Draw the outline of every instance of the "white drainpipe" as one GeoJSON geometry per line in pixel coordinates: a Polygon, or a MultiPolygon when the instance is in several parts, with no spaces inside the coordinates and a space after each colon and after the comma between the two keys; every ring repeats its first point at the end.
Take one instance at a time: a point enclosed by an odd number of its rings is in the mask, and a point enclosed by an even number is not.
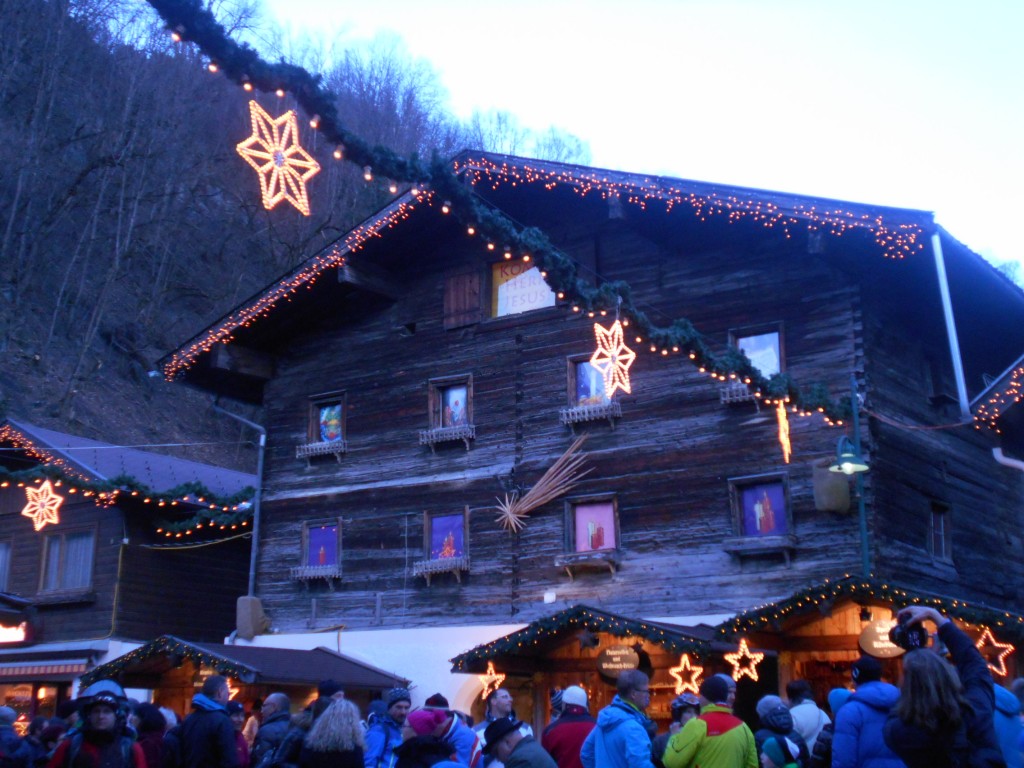
{"type": "Polygon", "coordinates": [[[997,447],[992,449],[993,456],[996,462],[1002,465],[1024,472],[1024,462],[1007,456],[1004,454],[1001,447],[997,447]]]}

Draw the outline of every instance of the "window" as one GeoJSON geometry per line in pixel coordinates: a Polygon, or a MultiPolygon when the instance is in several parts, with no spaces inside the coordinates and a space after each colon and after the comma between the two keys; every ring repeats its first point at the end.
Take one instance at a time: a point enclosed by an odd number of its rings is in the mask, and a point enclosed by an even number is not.
{"type": "Polygon", "coordinates": [[[470,561],[468,549],[469,531],[469,508],[467,507],[461,512],[424,513],[424,547],[423,560],[413,563],[413,575],[423,577],[429,587],[433,576],[448,573],[454,576],[457,583],[461,583],[461,573],[470,571],[470,561]]]}
{"type": "Polygon", "coordinates": [[[91,530],[47,535],[45,539],[41,591],[66,591],[87,589],[91,584],[95,544],[95,532],[91,530]]]}
{"type": "Polygon", "coordinates": [[[4,592],[8,591],[8,587],[10,568],[12,547],[10,541],[2,541],[0,544],[0,592],[4,592]]]}
{"type": "Polygon", "coordinates": [[[587,361],[570,360],[570,406],[606,405],[610,400],[605,392],[604,380],[600,371],[587,361]]]}
{"type": "Polygon", "coordinates": [[[584,499],[567,502],[567,551],[575,553],[586,553],[618,549],[618,521],[616,499],[584,499]]]}
{"type": "Polygon", "coordinates": [[[952,561],[952,530],[950,509],[948,505],[934,501],[930,505],[930,522],[929,545],[932,556],[937,559],[945,561],[952,561]]]}
{"type": "Polygon", "coordinates": [[[741,350],[750,360],[753,365],[767,378],[784,371],[784,352],[780,327],[776,325],[730,331],[730,340],[731,344],[741,350]]]}
{"type": "Polygon", "coordinates": [[[340,443],[344,441],[345,435],[345,417],[344,396],[339,394],[332,397],[317,398],[312,401],[311,406],[309,433],[309,443],[340,443]]]}
{"type": "Polygon", "coordinates": [[[789,504],[788,485],[784,476],[767,475],[733,479],[729,481],[730,497],[736,533],[741,537],[756,538],[787,535],[793,532],[789,504]]]}
{"type": "Polygon", "coordinates": [[[333,592],[335,579],[341,578],[341,526],[338,518],[315,521],[308,521],[303,524],[301,548],[301,565],[291,568],[291,579],[303,582],[307,586],[316,579],[323,579],[333,592]]]}
{"type": "Polygon", "coordinates": [[[555,294],[541,276],[539,269],[523,261],[506,261],[492,265],[492,296],[491,317],[499,317],[516,314],[542,308],[555,306],[556,302],[555,294]]]}
{"type": "Polygon", "coordinates": [[[475,438],[475,429],[473,421],[473,396],[472,377],[468,375],[457,376],[434,379],[429,382],[428,408],[429,412],[429,429],[420,431],[420,444],[430,446],[433,452],[436,444],[463,440],[468,451],[470,440],[475,438]]]}

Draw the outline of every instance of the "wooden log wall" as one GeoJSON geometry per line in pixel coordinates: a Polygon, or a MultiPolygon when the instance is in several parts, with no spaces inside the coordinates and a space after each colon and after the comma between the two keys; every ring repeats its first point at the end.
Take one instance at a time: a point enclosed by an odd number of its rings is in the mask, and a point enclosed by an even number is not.
{"type": "MultiPolygon", "coordinates": [[[[514,482],[528,488],[569,445],[573,433],[558,423],[558,410],[567,404],[566,357],[594,351],[592,323],[560,307],[443,330],[445,272],[481,262],[480,243],[447,242],[408,254],[404,268],[393,269],[415,300],[336,328],[293,337],[278,359],[278,376],[266,389],[268,431],[267,486],[259,567],[259,594],[274,626],[286,632],[343,622],[349,628],[532,620],[566,604],[587,603],[632,616],[729,613],[788,594],[814,580],[855,568],[859,560],[856,518],[814,511],[810,464],[832,455],[839,432],[823,426],[819,417],[792,420],[793,464],[783,464],[774,415],[751,404],[721,405],[718,385],[697,372],[682,355],[665,359],[628,340],[639,356],[630,371],[634,394],[617,396],[624,414],[613,431],[606,423],[589,423],[588,464],[594,469],[573,494],[617,494],[623,563],[617,573],[583,572],[571,581],[553,562],[564,550],[564,503],[556,501],[530,514],[525,531],[514,537],[495,524],[494,501],[514,482]],[[727,479],[763,473],[788,473],[797,546],[788,568],[779,556],[738,559],[723,550],[723,539],[735,535],[727,479]],[[427,396],[430,378],[471,373],[476,437],[469,452],[461,443],[439,446],[435,454],[417,443],[417,431],[428,427],[427,396]],[[412,563],[422,558],[423,512],[457,512],[469,506],[471,571],[458,583],[450,575],[434,576],[431,587],[412,575],[412,563]],[[306,441],[309,395],[338,390],[346,392],[348,453],[312,462],[295,458],[295,445],[306,441]],[[302,523],[331,518],[342,519],[342,578],[331,592],[325,583],[291,581],[288,568],[300,564],[302,523]],[[414,333],[399,332],[411,305],[419,307],[414,333]],[[558,593],[555,607],[542,601],[549,590],[558,593]]],[[[611,221],[597,232],[586,223],[559,231],[559,243],[582,262],[595,264],[608,279],[625,278],[661,322],[685,314],[723,351],[730,328],[773,322],[782,323],[787,369],[802,382],[825,380],[845,394],[850,370],[861,364],[861,320],[857,287],[825,257],[809,256],[804,243],[723,225],[715,239],[686,241],[638,234],[627,221],[611,221]]]]}

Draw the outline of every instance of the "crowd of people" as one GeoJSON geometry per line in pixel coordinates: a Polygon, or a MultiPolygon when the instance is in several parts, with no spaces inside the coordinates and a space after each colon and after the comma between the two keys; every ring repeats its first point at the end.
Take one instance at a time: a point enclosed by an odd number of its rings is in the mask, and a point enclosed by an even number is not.
{"type": "Polygon", "coordinates": [[[880,661],[865,655],[852,664],[852,688],[835,688],[828,694],[827,711],[818,705],[808,682],[796,679],[786,685],[786,699],[770,694],[756,701],[757,724],[752,728],[733,713],[737,688],[730,675],[715,674],[702,681],[698,695],[683,693],[672,700],[670,728],[663,734],[645,712],[650,704],[650,678],[640,670],[625,670],[618,676],[616,696],[594,717],[584,688],[574,685],[551,693],[552,721],[539,736],[515,715],[511,693],[501,687],[487,694],[484,718],[477,724],[437,693],[415,710],[409,690],[395,687],[370,704],[365,716],[335,681],[323,681],[313,702],[293,714],[290,698],[279,691],[254,704],[248,716],[242,704],[230,700],[227,679],[210,675],[192,700],[191,713],[180,722],[174,712],[149,703],[130,702],[115,681],[101,681],[85,689],[77,700],[63,704],[54,719],[35,718],[22,738],[15,732],[16,711],[0,705],[0,768],[760,768],[1022,768],[1024,677],[1008,689],[994,684],[986,662],[967,635],[933,609],[915,606],[899,612],[907,627],[935,625],[935,643],[904,655],[901,688],[884,681],[880,661]]]}

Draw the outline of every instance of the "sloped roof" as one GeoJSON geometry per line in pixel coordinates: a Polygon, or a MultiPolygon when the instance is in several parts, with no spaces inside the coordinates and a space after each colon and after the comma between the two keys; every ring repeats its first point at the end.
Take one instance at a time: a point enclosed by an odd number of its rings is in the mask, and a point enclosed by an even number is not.
{"type": "Polygon", "coordinates": [[[91,670],[82,677],[82,684],[87,685],[101,679],[115,679],[125,684],[152,687],[162,674],[181,665],[185,659],[212,668],[217,672],[249,684],[316,685],[320,680],[331,679],[350,689],[380,689],[409,684],[406,679],[323,647],[307,650],[188,642],[171,635],[163,635],[124,655],[91,670]]]}
{"type": "Polygon", "coordinates": [[[74,468],[89,479],[100,481],[111,480],[119,476],[128,476],[157,492],[179,487],[187,483],[199,483],[216,495],[230,496],[258,483],[255,475],[221,467],[116,445],[55,431],[9,418],[6,423],[20,435],[28,446],[50,455],[61,463],[74,468]]]}
{"type": "Polygon", "coordinates": [[[550,644],[580,631],[603,632],[618,636],[640,637],[663,647],[669,652],[705,655],[711,650],[715,632],[711,627],[685,627],[624,617],[585,605],[576,605],[551,615],[534,621],[522,629],[467,651],[451,659],[453,672],[484,672],[487,662],[503,656],[536,656],[544,652],[550,644]]]}

